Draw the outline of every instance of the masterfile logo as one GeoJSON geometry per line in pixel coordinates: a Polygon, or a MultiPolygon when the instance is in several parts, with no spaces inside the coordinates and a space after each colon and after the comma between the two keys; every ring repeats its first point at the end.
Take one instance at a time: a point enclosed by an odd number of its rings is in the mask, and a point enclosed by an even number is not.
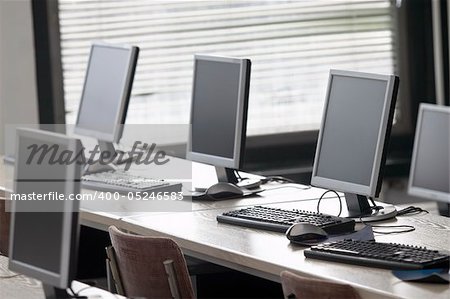
{"type": "Polygon", "coordinates": [[[156,165],[164,165],[170,161],[164,150],[155,150],[157,145],[154,143],[150,145],[140,141],[136,141],[129,152],[120,152],[100,151],[99,145],[96,145],[93,150],[87,151],[84,147],[77,153],[70,150],[60,150],[59,145],[57,144],[33,144],[27,147],[30,153],[26,162],[27,165],[34,164],[40,165],[45,160],[48,164],[53,165],[57,164],[62,165],[69,165],[76,162],[79,165],[92,165],[98,163],[102,165],[107,165],[114,162],[125,165],[125,170],[129,170],[132,164],[141,165],[141,164],[148,165],[153,163],[156,165]],[[125,154],[135,157],[134,161],[125,158],[125,154]],[[48,159],[45,158],[49,155],[48,159]],[[95,158],[99,155],[98,159],[95,158]]]}

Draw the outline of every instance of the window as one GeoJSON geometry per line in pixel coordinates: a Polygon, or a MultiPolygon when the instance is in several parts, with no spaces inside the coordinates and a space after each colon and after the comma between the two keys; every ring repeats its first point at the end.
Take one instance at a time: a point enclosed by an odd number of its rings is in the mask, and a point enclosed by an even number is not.
{"type": "Polygon", "coordinates": [[[329,69],[333,68],[371,72],[392,73],[397,70],[394,20],[391,0],[358,1],[344,0],[312,0],[284,1],[280,0],[252,1],[216,1],[94,0],[59,0],[63,71],[67,114],[67,123],[73,123],[76,117],[90,44],[93,40],[138,45],[141,49],[132,95],[128,112],[127,123],[188,123],[192,78],[193,53],[203,53],[250,58],[252,62],[252,72],[248,124],[248,135],[261,135],[315,130],[319,128],[329,69]]]}

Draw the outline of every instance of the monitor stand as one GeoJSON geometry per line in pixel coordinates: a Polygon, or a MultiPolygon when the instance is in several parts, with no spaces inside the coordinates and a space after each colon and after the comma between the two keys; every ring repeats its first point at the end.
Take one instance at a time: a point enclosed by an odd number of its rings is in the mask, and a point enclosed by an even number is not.
{"type": "Polygon", "coordinates": [[[396,217],[397,212],[396,209],[393,205],[382,203],[377,202],[377,206],[380,209],[374,209],[370,206],[367,196],[359,195],[351,193],[344,193],[347,206],[348,210],[348,214],[343,217],[355,218],[355,221],[360,221],[367,222],[384,220],[396,217]]]}
{"type": "Polygon", "coordinates": [[[128,152],[117,150],[112,142],[108,142],[100,140],[98,140],[99,145],[99,149],[101,153],[105,152],[112,153],[112,164],[117,165],[119,165],[134,161],[137,157],[137,152],[135,156],[131,156],[128,152]]]}
{"type": "Polygon", "coordinates": [[[217,166],[215,167],[218,179],[218,182],[225,182],[229,183],[234,184],[242,188],[248,189],[252,189],[259,188],[261,184],[261,180],[257,179],[246,179],[239,181],[239,178],[237,177],[234,169],[226,168],[217,166]]]}
{"type": "Polygon", "coordinates": [[[115,166],[127,163],[133,161],[137,156],[131,157],[127,152],[117,151],[113,143],[105,141],[98,140],[99,150],[101,154],[106,153],[110,153],[104,159],[112,162],[106,163],[100,162],[100,159],[88,164],[84,170],[84,174],[90,174],[103,172],[110,171],[116,171],[117,167],[115,166]]]}
{"type": "Polygon", "coordinates": [[[83,298],[87,299],[89,297],[83,296],[77,296],[67,293],[66,289],[62,289],[43,283],[43,288],[45,296],[46,299],[60,299],[79,298],[79,299],[83,298]]]}
{"type": "Polygon", "coordinates": [[[450,217],[450,205],[449,203],[441,202],[437,202],[438,206],[439,214],[442,216],[450,217]]]}

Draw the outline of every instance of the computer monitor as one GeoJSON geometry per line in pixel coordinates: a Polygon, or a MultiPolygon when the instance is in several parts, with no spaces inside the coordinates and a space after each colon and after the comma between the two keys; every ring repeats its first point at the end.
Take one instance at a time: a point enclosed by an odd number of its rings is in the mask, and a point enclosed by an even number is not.
{"type": "Polygon", "coordinates": [[[311,184],[315,186],[344,192],[348,210],[348,217],[360,217],[365,221],[379,220],[394,217],[396,213],[395,208],[390,205],[371,207],[368,200],[378,196],[382,185],[382,169],[385,163],[387,147],[392,124],[399,80],[396,76],[336,70],[331,70],[328,84],[322,121],[318,139],[312,175],[311,184]]]}
{"type": "Polygon", "coordinates": [[[20,197],[11,197],[11,215],[9,259],[9,268],[14,271],[42,281],[47,298],[68,298],[65,289],[69,287],[76,273],[77,244],[78,240],[78,220],[79,200],[54,200],[50,199],[50,194],[57,196],[64,195],[66,199],[69,198],[69,194],[76,195],[80,193],[80,163],[55,163],[51,161],[54,152],[56,158],[69,153],[79,153],[81,149],[81,144],[79,140],[46,131],[26,129],[17,129],[17,136],[14,187],[14,193],[20,197]],[[48,147],[49,152],[42,156],[39,152],[30,159],[33,145],[48,147]],[[47,200],[31,200],[31,198],[38,198],[38,194],[47,196],[47,200]]]}
{"type": "Polygon", "coordinates": [[[131,46],[114,45],[99,43],[94,43],[91,47],[90,55],[88,64],[77,118],[74,133],[82,135],[98,138],[101,152],[108,152],[115,156],[116,152],[113,143],[119,142],[123,132],[123,125],[125,122],[139,51],[139,47],[131,46]]]}
{"type": "Polygon", "coordinates": [[[450,107],[439,106],[430,104],[421,104],[419,108],[412,159],[409,178],[408,189],[409,194],[441,202],[442,211],[446,216],[450,216],[448,213],[448,207],[450,203],[450,107]]]}
{"type": "Polygon", "coordinates": [[[203,55],[194,55],[194,69],[190,123],[191,127],[190,137],[188,141],[187,158],[193,161],[205,163],[216,166],[217,173],[219,182],[239,183],[234,170],[242,168],[245,144],[251,64],[250,59],[243,59],[203,55]]]}

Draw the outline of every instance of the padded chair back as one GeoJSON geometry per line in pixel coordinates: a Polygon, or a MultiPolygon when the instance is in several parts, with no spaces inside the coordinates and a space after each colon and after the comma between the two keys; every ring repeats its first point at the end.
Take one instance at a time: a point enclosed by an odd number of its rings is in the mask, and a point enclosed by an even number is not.
{"type": "Polygon", "coordinates": [[[309,278],[305,278],[292,273],[288,271],[282,271],[281,277],[283,293],[285,298],[294,299],[308,299],[312,298],[317,299],[361,299],[361,298],[354,288],[348,285],[341,284],[309,278]]]}
{"type": "Polygon", "coordinates": [[[8,256],[9,244],[9,240],[10,220],[11,212],[6,212],[6,194],[4,189],[0,189],[0,253],[6,256],[8,256]]]}
{"type": "Polygon", "coordinates": [[[179,247],[172,239],[160,237],[155,237],[141,236],[129,234],[119,231],[116,227],[110,226],[109,232],[114,250],[120,277],[124,290],[125,296],[130,297],[161,298],[173,298],[170,287],[165,267],[164,262],[168,260],[172,260],[180,298],[194,298],[194,294],[187,267],[185,259],[179,247]]]}

